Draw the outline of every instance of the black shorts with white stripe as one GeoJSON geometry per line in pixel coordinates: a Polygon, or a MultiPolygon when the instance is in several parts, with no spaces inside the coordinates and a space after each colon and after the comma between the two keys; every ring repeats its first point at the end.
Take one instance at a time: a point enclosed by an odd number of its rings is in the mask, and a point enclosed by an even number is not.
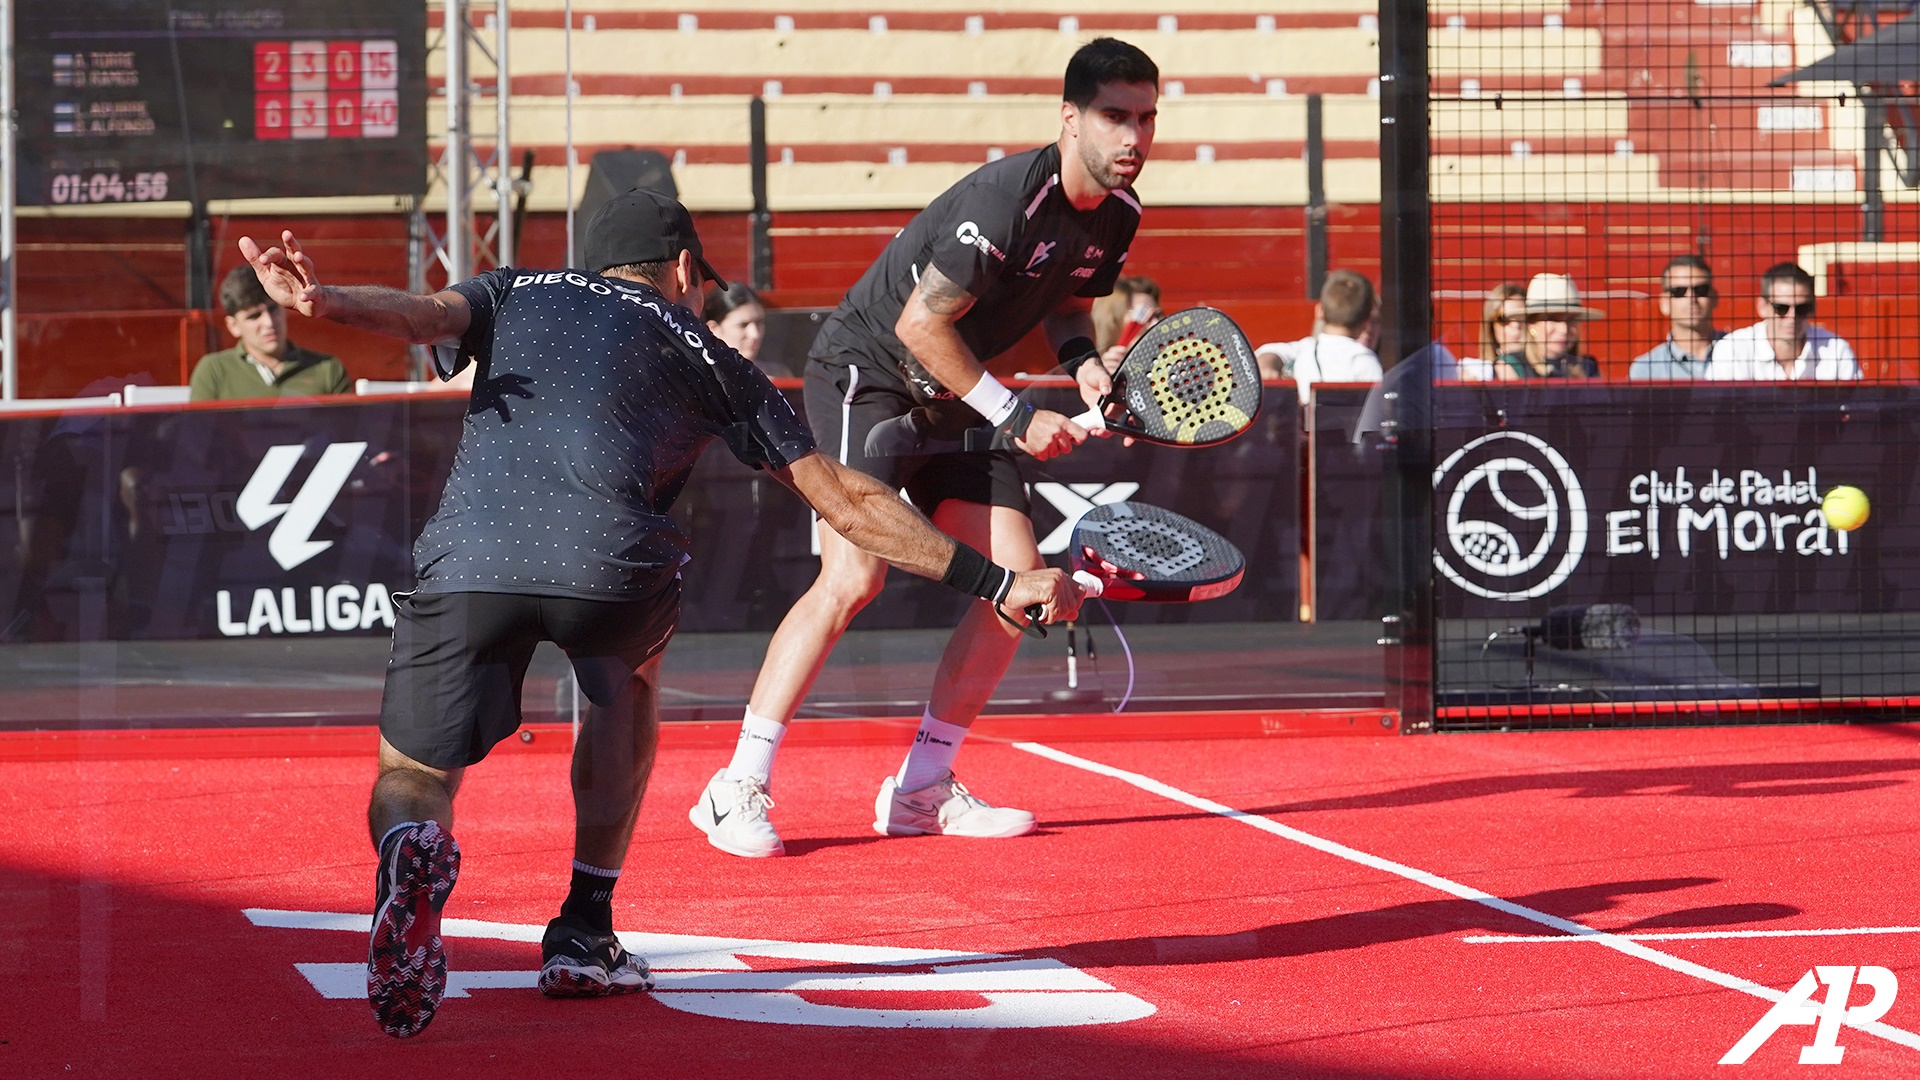
{"type": "Polygon", "coordinates": [[[904,415],[917,404],[898,377],[878,373],[868,364],[840,358],[825,360],[809,359],[804,374],[804,399],[808,422],[821,452],[898,490],[904,489],[915,506],[930,517],[944,499],[1011,508],[1030,516],[1031,507],[1015,455],[1007,451],[956,452],[904,457],[869,457],[865,452],[868,435],[875,425],[904,415]]]}

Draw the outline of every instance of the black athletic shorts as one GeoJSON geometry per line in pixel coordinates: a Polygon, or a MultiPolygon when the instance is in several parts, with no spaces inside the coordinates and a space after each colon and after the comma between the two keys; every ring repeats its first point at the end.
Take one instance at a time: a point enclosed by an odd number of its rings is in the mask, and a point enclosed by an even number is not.
{"type": "Polygon", "coordinates": [[[387,742],[417,762],[439,769],[462,767],[481,761],[496,743],[513,735],[521,723],[520,700],[525,673],[538,642],[552,641],[568,654],[584,695],[612,722],[633,699],[626,686],[633,672],[664,648],[678,621],[680,579],[666,575],[647,596],[616,601],[516,594],[472,592],[397,594],[395,630],[382,701],[380,730],[387,742]]]}
{"type": "Polygon", "coordinates": [[[916,404],[901,384],[881,379],[856,364],[810,358],[804,370],[804,398],[808,421],[820,450],[851,468],[880,480],[895,490],[904,489],[915,506],[929,517],[944,499],[1011,508],[1030,516],[1030,503],[1013,451],[959,452],[906,457],[868,457],[865,453],[867,435],[876,424],[904,415],[916,404]]]}

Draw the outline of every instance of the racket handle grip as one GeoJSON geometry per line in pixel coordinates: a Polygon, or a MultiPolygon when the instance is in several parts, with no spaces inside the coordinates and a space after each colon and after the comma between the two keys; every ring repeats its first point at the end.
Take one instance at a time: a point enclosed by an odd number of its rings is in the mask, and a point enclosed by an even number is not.
{"type": "Polygon", "coordinates": [[[1104,590],[1104,581],[1084,570],[1075,570],[1072,575],[1073,580],[1081,585],[1086,596],[1091,597],[1098,597],[1102,595],[1104,590]]]}
{"type": "Polygon", "coordinates": [[[1103,434],[1106,430],[1106,423],[1104,413],[1101,408],[1095,407],[1071,418],[1072,422],[1094,434],[1103,434]]]}

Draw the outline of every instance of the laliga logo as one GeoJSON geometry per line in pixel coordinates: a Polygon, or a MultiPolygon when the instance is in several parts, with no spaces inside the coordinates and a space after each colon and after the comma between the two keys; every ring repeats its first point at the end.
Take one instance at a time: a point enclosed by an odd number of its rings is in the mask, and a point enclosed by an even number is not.
{"type": "Polygon", "coordinates": [[[1516,601],[1545,595],[1565,582],[1581,559],[1586,546],[1588,525],[1586,500],[1579,481],[1562,455],[1545,441],[1523,432],[1503,431],[1479,437],[1452,454],[1436,469],[1433,480],[1436,505],[1444,507],[1444,534],[1436,538],[1435,565],[1446,577],[1468,592],[1493,600],[1516,601]]]}
{"type": "Polygon", "coordinates": [[[291,570],[331,547],[333,541],[316,541],[310,538],[366,449],[364,442],[330,444],[290,503],[273,502],[305,451],[303,444],[271,446],[235,502],[235,513],[249,530],[256,530],[279,517],[280,522],[268,539],[268,551],[284,570],[291,570]]]}

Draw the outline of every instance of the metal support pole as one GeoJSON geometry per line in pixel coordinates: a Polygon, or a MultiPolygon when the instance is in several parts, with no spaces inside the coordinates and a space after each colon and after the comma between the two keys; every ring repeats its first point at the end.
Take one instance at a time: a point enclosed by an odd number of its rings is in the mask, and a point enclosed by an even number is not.
{"type": "Polygon", "coordinates": [[[1861,241],[1880,243],[1884,238],[1884,195],[1881,181],[1885,146],[1887,108],[1885,99],[1875,93],[1862,91],[1858,100],[1864,116],[1864,150],[1863,173],[1864,194],[1862,208],[1861,241]]]}
{"type": "Polygon", "coordinates": [[[15,6],[11,0],[0,0],[0,400],[14,400],[17,395],[18,355],[16,325],[16,135],[14,22],[15,6]]]}
{"type": "Polygon", "coordinates": [[[564,7],[565,14],[563,55],[566,191],[566,267],[572,268],[577,266],[575,246],[575,209],[577,196],[575,184],[575,167],[577,162],[573,131],[573,106],[575,94],[571,58],[571,39],[573,27],[571,0],[565,0],[564,7]]]}
{"type": "Polygon", "coordinates": [[[1306,138],[1304,151],[1308,191],[1306,213],[1307,270],[1306,277],[1307,298],[1317,300],[1327,272],[1327,212],[1324,175],[1323,99],[1320,93],[1312,93],[1306,97],[1306,138]]]}
{"type": "Polygon", "coordinates": [[[462,281],[472,275],[473,242],[469,182],[470,125],[469,120],[469,80],[467,62],[468,0],[445,0],[444,40],[445,44],[446,138],[441,169],[447,197],[444,258],[450,283],[462,281]]]}
{"type": "Polygon", "coordinates": [[[772,289],[772,248],[770,238],[770,214],[767,190],[767,170],[766,107],[763,99],[756,95],[750,101],[750,175],[752,202],[750,225],[750,278],[753,289],[764,290],[772,289]]]}
{"type": "Polygon", "coordinates": [[[207,312],[213,304],[211,279],[213,262],[210,218],[205,201],[194,201],[187,227],[186,273],[185,292],[187,308],[207,312]]]}
{"type": "Polygon", "coordinates": [[[1386,574],[1389,584],[1385,665],[1389,704],[1399,710],[1402,731],[1431,731],[1433,717],[1434,639],[1432,500],[1431,238],[1430,234],[1428,0],[1394,0],[1381,11],[1380,63],[1382,304],[1382,355],[1396,365],[1413,364],[1394,380],[1396,431],[1385,467],[1390,545],[1386,574]]]}
{"type": "Polygon", "coordinates": [[[509,125],[509,114],[511,94],[509,72],[509,0],[496,0],[495,9],[496,110],[497,124],[494,154],[497,213],[496,245],[497,265],[503,267],[513,265],[515,256],[514,213],[514,183],[512,179],[509,125]]]}

